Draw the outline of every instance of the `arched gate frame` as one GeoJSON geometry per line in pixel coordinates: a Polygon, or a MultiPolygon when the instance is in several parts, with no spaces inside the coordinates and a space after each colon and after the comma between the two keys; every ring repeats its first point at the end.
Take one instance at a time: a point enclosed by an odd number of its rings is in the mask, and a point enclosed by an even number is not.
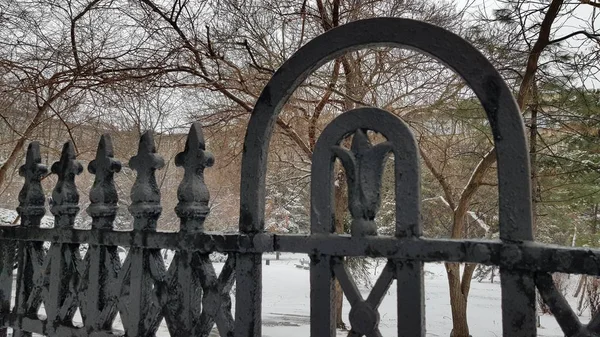
{"type": "Polygon", "coordinates": [[[141,136],[137,153],[128,163],[136,173],[129,210],[134,218],[132,231],[114,230],[118,197],[113,179],[122,166],[114,157],[110,135],[101,137],[96,157],[87,168],[95,177],[87,210],[92,220],[91,229],[75,228],[75,217],[80,209],[75,177],[83,168],[76,160],[73,143],[66,142],[60,159],[50,170],[59,177],[52,193],[53,228],[41,228],[46,199],[40,181],[49,171],[41,162],[39,142],[30,143],[25,162],[18,172],[26,180],[19,196],[19,226],[0,226],[0,337],[12,327],[15,337],[29,336],[33,333],[51,336],[122,336],[111,329],[118,313],[126,336],[154,336],[163,318],[171,336],[208,336],[216,325],[221,336],[252,337],[261,336],[262,274],[261,256],[267,251],[306,253],[310,256],[311,337],[334,337],[333,280],[338,279],[350,304],[351,336],[380,337],[378,307],[393,279],[398,281],[398,337],[425,336],[423,263],[438,261],[478,263],[501,267],[503,337],[527,337],[536,336],[535,293],[536,286],[567,337],[600,336],[600,315],[584,326],[552,283],[551,272],[600,275],[600,251],[543,245],[533,241],[528,157],[523,121],[508,87],[485,57],[460,37],[433,25],[405,19],[381,18],[359,21],[335,28],[307,43],[276,72],[259,97],[249,123],[243,152],[239,232],[233,234],[205,232],[203,224],[209,210],[209,196],[202,172],[215,161],[206,148],[200,124],[193,123],[184,150],[175,157],[175,164],[186,171],[177,191],[179,202],[175,210],[182,223],[179,232],[158,232],[156,226],[162,209],[155,171],[165,164],[156,151],[151,131],[141,136]],[[482,103],[492,129],[498,164],[500,241],[424,239],[420,224],[419,167],[417,146],[411,131],[401,120],[382,109],[366,107],[345,112],[332,121],[321,134],[313,154],[311,192],[311,233],[307,235],[279,235],[264,232],[265,182],[269,142],[278,114],[295,89],[318,67],[348,51],[377,46],[410,48],[434,57],[461,75],[482,103]],[[379,205],[379,190],[384,159],[393,153],[396,188],[396,236],[376,236],[375,216],[379,205]],[[363,299],[343,262],[346,256],[387,257],[386,266],[367,298],[363,299]],[[351,235],[334,234],[333,187],[333,164],[339,157],[348,178],[349,210],[352,216],[351,235]],[[208,255],[214,251],[229,254],[220,275],[216,273],[208,255]],[[365,134],[372,130],[386,137],[384,142],[373,146],[365,134]],[[167,267],[159,249],[175,250],[173,260],[167,267]],[[353,135],[351,149],[339,147],[341,140],[353,135]],[[83,325],[73,325],[75,310],[81,310],[83,325]],[[235,280],[235,315],[231,314],[231,291],[235,280]],[[123,264],[118,259],[123,246],[128,248],[123,264]],[[36,315],[43,303],[47,317],[36,315]],[[15,283],[12,267],[18,263],[15,283]],[[13,290],[16,294],[14,306],[11,302],[13,290]],[[51,244],[46,252],[43,247],[44,242],[51,244]],[[84,247],[85,257],[78,252],[84,247]]]}
{"type": "MultiPolygon", "coordinates": [[[[536,285],[567,336],[585,336],[600,332],[600,317],[593,318],[589,325],[583,327],[562,296],[555,289],[549,272],[569,269],[571,273],[598,274],[599,261],[588,251],[542,246],[533,242],[529,159],[521,114],[508,87],[491,63],[469,43],[453,33],[432,25],[412,20],[393,18],[377,18],[353,22],[333,29],[307,43],[279,68],[262,92],[255,106],[245,139],[242,171],[240,231],[250,234],[262,232],[264,223],[265,183],[268,147],[277,116],[293,92],[315,69],[347,52],[370,47],[386,46],[412,49],[428,55],[442,62],[462,77],[480,100],[492,129],[498,165],[500,241],[432,240],[423,238],[419,218],[419,167],[416,144],[412,133],[404,123],[389,113],[375,108],[362,108],[346,112],[337,118],[324,130],[317,143],[313,157],[311,191],[311,235],[307,238],[278,237],[275,246],[285,251],[303,251],[311,255],[311,336],[334,336],[333,281],[335,276],[340,282],[351,305],[350,320],[356,335],[379,336],[377,307],[393,279],[398,280],[398,336],[425,336],[425,320],[423,274],[423,262],[442,261],[473,262],[499,265],[501,271],[503,336],[536,336],[535,291],[536,285]],[[337,145],[347,136],[362,130],[373,130],[388,139],[388,151],[394,153],[396,186],[396,234],[394,238],[371,237],[355,233],[350,238],[334,234],[332,187],[333,162],[337,156],[341,159],[348,175],[349,166],[354,166],[359,183],[355,187],[349,186],[350,194],[355,189],[355,200],[366,208],[378,197],[377,185],[367,177],[380,174],[380,157],[363,153],[354,153],[354,160],[346,160],[337,145]],[[342,256],[386,256],[389,261],[368,298],[363,300],[345,269],[342,256]]],[[[261,269],[256,267],[261,257],[257,255],[239,256],[237,271],[237,303],[254,303],[251,309],[243,308],[236,311],[236,327],[248,332],[247,336],[260,335],[261,269]]],[[[351,229],[370,228],[364,222],[351,229]]],[[[362,220],[349,207],[355,222],[362,220]]]]}

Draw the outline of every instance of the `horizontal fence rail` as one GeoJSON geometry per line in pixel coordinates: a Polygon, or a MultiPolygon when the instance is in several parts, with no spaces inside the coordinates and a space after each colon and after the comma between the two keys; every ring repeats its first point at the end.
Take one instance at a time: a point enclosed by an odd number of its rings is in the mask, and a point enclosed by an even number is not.
{"type": "Polygon", "coordinates": [[[246,234],[195,233],[191,234],[176,232],[137,232],[75,229],[27,228],[0,226],[0,240],[14,241],[51,242],[69,244],[86,244],[104,246],[139,247],[149,249],[165,249],[205,253],[269,253],[280,252],[312,254],[316,253],[334,256],[364,256],[376,258],[381,257],[405,260],[420,260],[424,262],[460,262],[499,266],[526,271],[555,272],[575,274],[600,275],[600,249],[575,248],[531,242],[508,244],[498,240],[462,240],[417,238],[375,237],[357,238],[350,235],[338,234],[283,234],[263,233],[250,235],[246,234]]]}

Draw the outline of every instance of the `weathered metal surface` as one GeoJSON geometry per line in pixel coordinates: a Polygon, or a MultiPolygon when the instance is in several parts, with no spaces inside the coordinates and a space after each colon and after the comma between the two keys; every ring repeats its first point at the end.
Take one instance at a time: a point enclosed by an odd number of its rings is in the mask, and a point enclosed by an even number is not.
{"type": "MultiPolygon", "coordinates": [[[[349,188],[349,203],[354,225],[351,229],[361,231],[354,236],[374,235],[373,229],[367,233],[363,227],[375,217],[379,202],[379,181],[381,177],[384,159],[389,151],[395,156],[396,202],[397,225],[396,234],[397,238],[418,237],[421,232],[419,221],[419,169],[416,142],[407,125],[391,114],[383,110],[375,108],[359,108],[345,113],[333,120],[323,131],[315,147],[313,158],[311,184],[311,228],[313,233],[334,233],[334,215],[332,195],[334,159],[340,155],[348,176],[349,188]],[[379,133],[388,140],[372,147],[363,131],[371,130],[379,133]],[[355,135],[350,151],[340,148],[338,144],[349,134],[355,135]],[[352,180],[363,180],[356,183],[352,180]]],[[[398,283],[398,296],[407,297],[398,308],[399,325],[399,336],[424,336],[424,319],[425,315],[424,302],[422,261],[394,261],[398,283]],[[405,263],[410,263],[411,268],[405,268],[405,263]]],[[[311,324],[319,324],[322,310],[320,301],[324,301],[316,290],[311,298],[311,324]]],[[[330,278],[318,277],[313,285],[320,289],[329,289],[334,279],[330,278]]],[[[325,273],[325,269],[331,268],[325,264],[313,264],[311,272],[317,274],[325,273]]],[[[329,320],[321,322],[320,331],[334,328],[334,321],[329,320]]],[[[361,299],[356,305],[365,311],[366,306],[361,299]]],[[[339,272],[344,270],[338,268],[335,277],[340,280],[339,272]]],[[[319,260],[328,259],[320,256],[319,260]]],[[[343,289],[347,295],[349,290],[343,289]]]]}
{"type": "MultiPolygon", "coordinates": [[[[78,289],[80,295],[79,300],[85,331],[89,334],[95,331],[110,331],[117,312],[116,303],[119,295],[113,291],[117,282],[121,267],[117,249],[117,245],[101,245],[91,240],[83,240],[79,243],[89,243],[89,248],[83,260],[83,274],[78,289]]],[[[95,159],[88,164],[88,171],[96,176],[89,194],[90,202],[87,212],[92,218],[92,231],[110,231],[117,212],[118,196],[114,181],[114,174],[121,170],[121,163],[113,159],[113,147],[110,135],[105,134],[100,138],[95,159]]]]}
{"type": "Polygon", "coordinates": [[[178,216],[181,220],[180,232],[202,232],[204,221],[209,212],[209,192],[204,180],[204,168],[213,166],[214,158],[211,153],[206,151],[205,143],[203,133],[199,123],[193,123],[185,147],[184,152],[178,154],[175,159],[176,166],[184,168],[184,176],[182,181],[178,188],[177,194],[179,202],[175,210],[178,216]]]}
{"type": "Polygon", "coordinates": [[[45,213],[45,196],[41,184],[41,179],[47,174],[48,170],[41,162],[40,147],[38,142],[33,142],[28,145],[25,164],[19,168],[19,175],[24,178],[24,185],[19,194],[19,204],[17,211],[21,218],[21,226],[26,227],[39,227],[41,219],[45,213]]]}
{"type": "MultiPolygon", "coordinates": [[[[229,253],[233,252],[252,253],[290,252],[311,254],[318,250],[321,254],[335,256],[360,256],[383,257],[406,260],[420,260],[426,262],[446,261],[451,262],[467,262],[501,266],[515,270],[553,272],[594,275],[600,276],[600,250],[584,248],[573,248],[529,242],[509,245],[497,240],[484,241],[478,240],[454,240],[419,238],[412,239],[388,237],[353,238],[347,235],[278,235],[265,233],[252,236],[236,234],[198,234],[185,237],[177,233],[148,233],[144,235],[128,232],[113,232],[101,245],[112,246],[136,246],[148,248],[162,248],[203,252],[218,252],[229,253]],[[131,241],[132,236],[137,239],[131,241]]],[[[13,227],[0,230],[0,236],[4,242],[33,240],[51,241],[59,235],[43,235],[51,233],[52,229],[24,230],[13,227]],[[36,238],[28,238],[28,233],[36,238]]],[[[64,238],[56,242],[76,243],[97,242],[92,239],[98,237],[93,230],[77,230],[64,232],[64,238]]]]}
{"type": "MultiPolygon", "coordinates": [[[[49,272],[45,275],[50,279],[45,281],[47,294],[43,299],[48,322],[51,328],[48,332],[49,336],[57,333],[53,329],[58,326],[71,324],[78,305],[78,294],[79,272],[78,268],[80,264],[79,248],[78,244],[59,243],[53,242],[45,258],[48,262],[49,272]]],[[[55,218],[55,228],[73,228],[75,217],[79,210],[79,195],[75,183],[75,176],[81,173],[83,169],[80,163],[75,160],[74,144],[70,141],[64,144],[60,160],[51,166],[51,172],[59,177],[52,193],[51,211],[55,218]]]]}
{"type": "Polygon", "coordinates": [[[79,211],[79,194],[75,185],[75,176],[79,174],[83,171],[82,165],[76,161],[76,157],[73,143],[70,141],[64,144],[61,156],[60,161],[54,163],[51,168],[51,172],[58,176],[56,185],[52,192],[51,211],[56,219],[55,228],[64,228],[62,227],[73,228],[75,216],[79,211]]]}
{"type": "Polygon", "coordinates": [[[481,263],[500,266],[502,275],[503,336],[532,336],[536,335],[534,298],[536,286],[567,336],[590,336],[600,333],[600,315],[593,318],[587,326],[581,323],[552,283],[551,272],[600,275],[600,250],[550,246],[532,242],[528,157],[521,117],[511,93],[491,64],[465,40],[440,28],[413,20],[383,18],[358,21],[332,30],[306,44],[279,69],[262,92],[250,120],[243,154],[239,234],[205,233],[203,225],[209,210],[209,193],[204,181],[204,169],[213,165],[214,159],[207,150],[200,125],[193,123],[184,150],[176,156],[175,163],[184,170],[175,211],[181,223],[179,232],[165,233],[155,231],[162,209],[155,171],[165,164],[156,151],[151,131],[142,135],[137,153],[128,163],[136,173],[129,209],[135,220],[131,231],[113,230],[118,198],[113,177],[122,167],[114,158],[110,135],[102,135],[95,158],[87,169],[96,176],[89,194],[88,214],[92,217],[92,229],[73,228],[80,201],[74,178],[83,169],[75,159],[73,143],[65,143],[60,160],[51,167],[58,180],[52,192],[51,211],[55,218],[55,228],[38,228],[45,211],[45,196],[40,181],[49,171],[42,165],[38,142],[29,144],[25,163],[18,171],[25,180],[17,210],[22,219],[19,226],[0,226],[0,337],[11,326],[15,336],[29,336],[33,333],[52,336],[120,336],[123,332],[113,331],[113,323],[118,312],[127,336],[153,336],[163,318],[172,336],[207,336],[215,327],[221,336],[249,337],[261,335],[262,252],[302,252],[310,255],[311,337],[335,336],[334,280],[338,279],[350,304],[351,336],[380,336],[378,307],[394,279],[398,287],[398,336],[425,336],[423,263],[438,261],[481,263]],[[490,122],[497,150],[500,203],[500,241],[424,239],[420,225],[419,166],[416,142],[407,125],[391,114],[378,108],[359,108],[340,115],[323,130],[313,154],[311,196],[311,233],[306,235],[280,235],[264,233],[265,181],[268,147],[276,117],[291,94],[313,70],[347,51],[381,45],[411,48],[433,56],[460,74],[480,99],[490,122]],[[396,185],[396,231],[394,237],[378,236],[375,218],[380,204],[379,192],[384,160],[393,153],[396,185]],[[342,161],[349,184],[349,208],[353,221],[350,235],[334,234],[333,187],[333,164],[337,157],[342,161]],[[362,297],[343,260],[348,256],[384,257],[389,260],[366,299],[362,297]],[[218,276],[208,256],[213,252],[228,253],[227,260],[218,276]],[[171,264],[166,268],[160,249],[176,250],[171,264]],[[371,145],[367,132],[377,132],[387,139],[381,144],[371,145]],[[236,310],[234,318],[230,293],[236,281],[236,310]],[[79,308],[84,326],[73,326],[73,317],[79,308]],[[340,146],[343,138],[354,136],[350,150],[340,146]],[[128,254],[121,266],[118,249],[128,247],[128,254]],[[11,309],[10,296],[16,284],[16,305],[11,309]],[[89,245],[84,257],[79,256],[80,245],[89,245]],[[18,268],[13,282],[15,251],[18,268]],[[45,241],[51,243],[47,254],[42,245],[45,241]],[[43,304],[46,317],[37,317],[43,304]]]}
{"type": "MultiPolygon", "coordinates": [[[[48,280],[46,272],[48,260],[44,260],[45,253],[42,246],[42,242],[27,241],[18,243],[18,262],[16,295],[14,312],[22,316],[31,316],[36,315],[42,302],[41,293],[48,280]]],[[[21,225],[25,228],[32,228],[39,227],[41,219],[45,213],[44,205],[45,201],[44,193],[41,184],[41,179],[48,171],[46,167],[41,164],[41,159],[39,143],[33,142],[28,145],[25,164],[19,168],[19,175],[25,178],[24,186],[19,194],[19,204],[17,211],[21,218],[21,225]]],[[[31,336],[30,332],[13,327],[13,337],[31,336]]]]}
{"type": "Polygon", "coordinates": [[[356,236],[377,235],[377,227],[374,221],[377,212],[380,206],[380,193],[383,170],[388,155],[392,150],[392,145],[389,141],[373,146],[365,133],[362,129],[358,128],[353,135],[353,139],[350,151],[338,146],[333,146],[332,150],[336,156],[340,159],[346,172],[348,191],[348,208],[352,217],[351,234],[356,236]]]}
{"type": "Polygon", "coordinates": [[[11,300],[13,285],[13,269],[17,241],[3,241],[0,245],[0,337],[6,337],[8,332],[8,328],[2,328],[8,324],[6,324],[4,314],[11,312],[11,300]]]}
{"type": "Polygon", "coordinates": [[[92,217],[92,228],[97,229],[106,229],[111,230],[117,211],[118,196],[115,185],[114,178],[114,174],[120,172],[121,168],[121,163],[114,159],[112,140],[110,134],[106,134],[101,136],[98,146],[95,159],[91,161],[88,167],[88,171],[96,176],[89,193],[90,205],[87,210],[88,214],[92,217]]]}
{"type": "MultiPolygon", "coordinates": [[[[371,46],[386,46],[410,48],[420,51],[440,60],[461,75],[480,100],[486,112],[492,129],[498,158],[500,234],[501,239],[511,243],[533,239],[531,221],[531,207],[529,185],[529,169],[523,121],[510,90],[488,60],[467,42],[458,36],[436,26],[410,20],[391,18],[379,18],[354,22],[331,30],[309,42],[291,57],[273,76],[259,97],[251,118],[246,136],[242,170],[240,218],[240,229],[247,231],[261,231],[264,223],[265,180],[269,141],[278,115],[291,94],[313,71],[325,63],[346,52],[371,46]]],[[[509,269],[502,269],[504,336],[529,336],[535,333],[535,294],[532,273],[514,273],[509,269]]],[[[418,219],[405,215],[402,210],[417,213],[419,209],[414,200],[418,201],[418,188],[407,194],[397,194],[397,204],[404,206],[397,213],[398,228],[406,235],[420,235],[418,219]]],[[[330,329],[324,327],[332,324],[326,312],[322,312],[331,291],[327,290],[322,296],[315,294],[313,301],[321,298],[322,303],[312,305],[312,323],[321,324],[319,317],[326,317],[321,329],[311,329],[313,336],[331,335],[330,329]]],[[[325,289],[332,279],[325,270],[329,264],[327,256],[314,254],[313,259],[319,259],[313,265],[314,282],[323,282],[321,288],[325,289]]],[[[311,206],[311,223],[320,222],[322,232],[331,231],[328,226],[332,217],[330,209],[315,215],[315,206],[311,206]],[[315,220],[316,215],[321,217],[322,221],[315,220]]],[[[318,193],[312,188],[312,197],[319,196],[318,206],[323,203],[330,208],[330,193],[318,193]]],[[[377,123],[376,128],[368,127],[366,123],[375,124],[375,117],[366,117],[354,128],[376,129],[386,123],[377,123]]],[[[256,322],[260,321],[260,309],[239,308],[240,315],[242,310],[256,322]]],[[[417,262],[415,272],[402,273],[416,283],[422,270],[417,262]]],[[[260,281],[256,281],[243,290],[259,295],[260,281]]],[[[419,335],[423,333],[420,328],[409,329],[410,333],[419,335]]],[[[313,157],[313,186],[315,178],[316,153],[313,157]]],[[[317,166],[329,176],[331,171],[317,166]]],[[[328,189],[330,184],[318,184],[328,189]]],[[[325,163],[330,158],[325,158],[319,162],[325,163]]],[[[406,169],[415,166],[413,161],[406,169]]],[[[239,336],[251,336],[251,332],[239,336]]]]}
{"type": "MultiPolygon", "coordinates": [[[[129,250],[121,271],[125,275],[119,285],[121,289],[117,305],[125,330],[133,336],[152,336],[156,332],[162,318],[161,312],[162,310],[156,282],[162,282],[165,274],[165,267],[159,249],[149,249],[133,246],[129,250]]],[[[131,190],[131,203],[129,209],[134,218],[133,231],[156,231],[157,220],[163,210],[160,204],[160,189],[156,180],[155,171],[164,166],[164,159],[157,154],[152,132],[147,130],[140,138],[137,154],[129,160],[129,166],[136,171],[136,179],[131,190]]]]}
{"type": "MultiPolygon", "coordinates": [[[[168,271],[167,281],[162,291],[167,293],[166,317],[170,333],[174,336],[181,335],[191,335],[208,336],[216,323],[221,336],[233,336],[234,325],[231,310],[231,301],[230,292],[233,285],[235,261],[234,256],[230,254],[218,278],[209,257],[210,251],[196,251],[180,250],[176,253],[168,271]]],[[[204,137],[199,123],[194,123],[190,130],[184,151],[176,156],[175,161],[176,165],[185,169],[184,177],[178,189],[178,196],[179,202],[175,210],[181,221],[180,233],[187,235],[193,233],[204,233],[203,224],[208,213],[209,192],[204,182],[204,169],[211,166],[215,162],[212,154],[206,151],[204,137]]]]}

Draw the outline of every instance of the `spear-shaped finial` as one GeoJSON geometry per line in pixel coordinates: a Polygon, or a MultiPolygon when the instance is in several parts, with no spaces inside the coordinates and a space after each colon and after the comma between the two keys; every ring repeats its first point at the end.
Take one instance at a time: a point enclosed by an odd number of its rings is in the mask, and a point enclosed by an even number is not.
{"type": "Polygon", "coordinates": [[[23,226],[31,226],[36,227],[40,225],[40,221],[45,213],[45,196],[41,184],[41,179],[46,175],[48,171],[47,167],[41,164],[41,158],[39,142],[35,141],[29,144],[27,151],[25,164],[19,168],[19,175],[25,178],[25,183],[19,194],[19,205],[17,211],[21,218],[23,226]]]}
{"type": "Polygon", "coordinates": [[[147,131],[141,136],[137,155],[131,158],[129,162],[130,168],[137,171],[137,176],[131,191],[131,205],[129,209],[131,213],[135,218],[134,229],[143,230],[156,230],[156,221],[160,215],[162,208],[160,205],[160,190],[155,177],[155,171],[163,167],[164,163],[163,158],[157,155],[152,133],[151,131],[147,131]]]}
{"type": "Polygon", "coordinates": [[[83,171],[82,165],[77,161],[73,142],[69,141],[64,144],[61,154],[60,160],[51,166],[51,172],[57,175],[58,179],[55,187],[52,193],[52,198],[51,213],[56,216],[55,227],[73,227],[75,217],[79,210],[78,201],[79,203],[79,195],[75,183],[75,176],[79,174],[83,171]]]}
{"type": "Polygon", "coordinates": [[[121,168],[121,163],[113,158],[114,156],[112,140],[110,134],[105,134],[101,136],[98,146],[95,159],[88,164],[88,171],[96,176],[89,194],[91,203],[87,210],[88,214],[93,218],[92,225],[93,228],[99,228],[110,229],[117,212],[118,195],[116,189],[114,179],[114,173],[120,172],[121,168]]]}
{"type": "Polygon", "coordinates": [[[205,151],[206,147],[202,130],[200,123],[197,122],[192,124],[186,143],[184,151],[176,155],[175,160],[176,167],[184,167],[184,177],[178,188],[178,198],[179,202],[175,209],[176,214],[181,218],[181,231],[195,232],[202,231],[204,221],[209,212],[208,204],[210,195],[204,180],[204,168],[211,167],[214,163],[214,156],[209,152],[205,151]]]}

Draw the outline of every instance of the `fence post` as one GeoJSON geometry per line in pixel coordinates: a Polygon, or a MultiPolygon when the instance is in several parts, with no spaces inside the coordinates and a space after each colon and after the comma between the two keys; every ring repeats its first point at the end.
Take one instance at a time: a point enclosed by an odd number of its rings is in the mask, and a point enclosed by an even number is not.
{"type": "MultiPolygon", "coordinates": [[[[25,183],[19,194],[19,204],[17,211],[21,219],[21,227],[39,227],[41,220],[45,213],[45,197],[41,184],[41,180],[48,172],[46,166],[41,165],[40,143],[34,141],[28,145],[25,164],[19,168],[19,175],[25,178],[25,183]]],[[[35,315],[41,306],[42,300],[41,295],[42,289],[34,284],[35,277],[39,272],[44,261],[43,243],[35,241],[31,242],[20,241],[18,245],[18,256],[17,287],[15,303],[15,312],[19,315],[35,315]]],[[[18,328],[23,324],[21,319],[16,323],[20,326],[13,329],[13,337],[28,337],[32,334],[18,328]]]]}
{"type": "MultiPolygon", "coordinates": [[[[163,261],[159,249],[148,249],[141,247],[131,247],[122,271],[129,274],[128,280],[124,280],[128,289],[128,302],[120,302],[120,310],[122,314],[123,324],[129,336],[143,336],[152,335],[159,326],[162,307],[156,294],[155,280],[162,278],[165,274],[163,261]]],[[[147,131],[141,136],[137,154],[129,160],[129,166],[137,172],[136,179],[131,190],[131,205],[129,209],[134,218],[133,231],[133,236],[147,232],[156,231],[157,221],[162,211],[160,203],[160,191],[154,172],[164,166],[164,160],[156,152],[152,131],[147,131]]]]}
{"type": "MultiPolygon", "coordinates": [[[[233,320],[231,316],[231,302],[229,294],[233,280],[233,260],[230,255],[221,275],[218,279],[209,257],[209,253],[203,252],[177,251],[168,272],[168,302],[166,306],[166,318],[170,333],[174,336],[179,335],[196,335],[207,336],[211,331],[216,321],[221,336],[230,336],[233,331],[233,320]]],[[[204,169],[213,165],[214,159],[211,153],[206,151],[203,133],[199,123],[193,123],[189,132],[184,151],[175,156],[175,165],[184,169],[184,176],[178,188],[178,197],[179,203],[174,210],[180,219],[180,233],[182,237],[187,235],[204,232],[203,224],[210,210],[208,204],[210,195],[204,180],[204,169]]]]}
{"type": "Polygon", "coordinates": [[[15,241],[4,241],[0,246],[0,337],[6,337],[8,332],[8,328],[2,327],[7,325],[6,319],[11,311],[11,300],[13,284],[14,258],[15,258],[16,248],[15,241]]]}
{"type": "MultiPolygon", "coordinates": [[[[121,266],[117,247],[90,244],[84,260],[84,271],[79,291],[81,295],[80,300],[81,314],[88,334],[101,330],[110,330],[117,313],[117,304],[121,288],[117,281],[121,266]],[[115,283],[118,289],[114,289],[115,283]]],[[[121,171],[121,163],[114,159],[112,139],[109,134],[103,134],[99,141],[95,159],[88,164],[88,171],[96,176],[89,194],[90,204],[87,210],[92,219],[92,230],[111,231],[117,212],[118,195],[115,187],[114,174],[121,171]]]]}
{"type": "MultiPolygon", "coordinates": [[[[44,301],[49,324],[48,334],[57,334],[55,327],[71,323],[78,304],[77,284],[79,280],[78,266],[79,262],[79,244],[52,243],[45,259],[49,259],[50,268],[48,296],[44,301]]],[[[75,183],[75,176],[81,173],[83,169],[80,163],[75,160],[74,144],[69,140],[63,147],[60,160],[52,165],[51,172],[57,175],[58,179],[52,194],[51,212],[55,216],[54,227],[58,228],[73,229],[75,217],[79,210],[79,196],[75,183]]]]}

